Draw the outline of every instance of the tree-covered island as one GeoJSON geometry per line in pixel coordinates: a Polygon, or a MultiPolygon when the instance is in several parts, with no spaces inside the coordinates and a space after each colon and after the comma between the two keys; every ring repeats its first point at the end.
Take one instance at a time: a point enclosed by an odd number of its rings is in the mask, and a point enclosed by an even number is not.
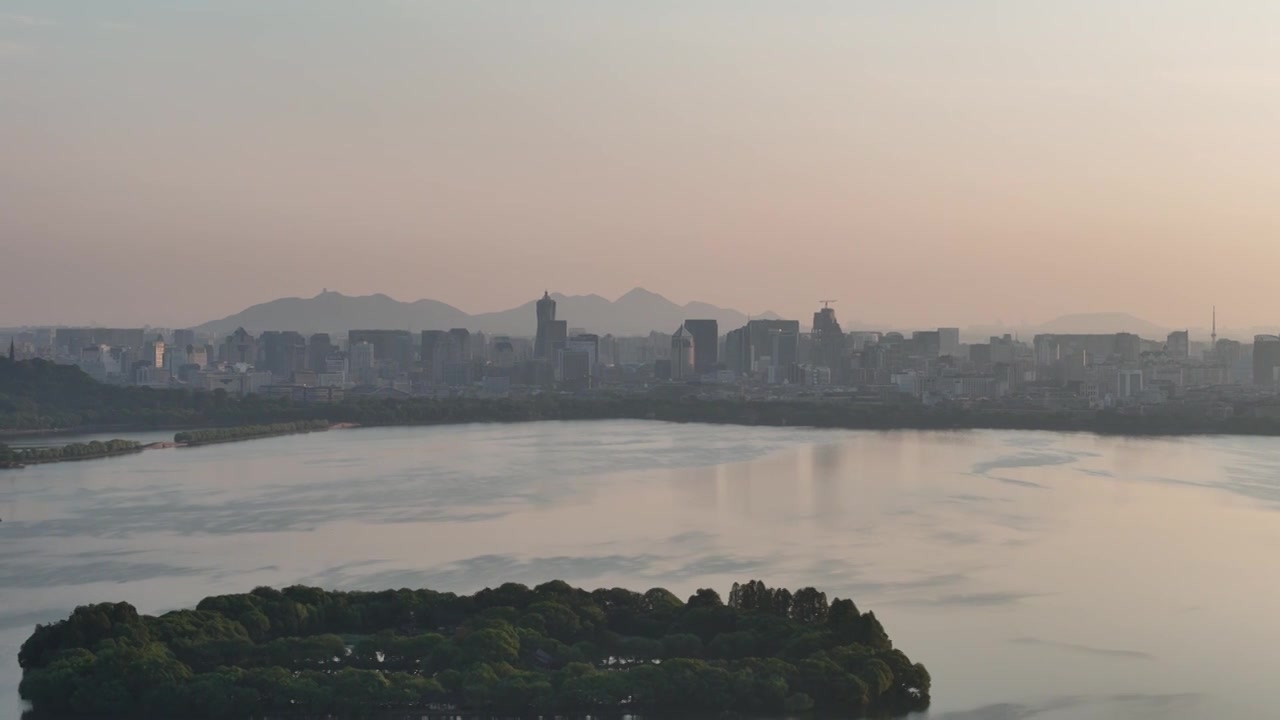
{"type": "Polygon", "coordinates": [[[139,442],[119,439],[104,441],[93,441],[86,443],[74,443],[41,447],[12,448],[0,442],[0,468],[17,468],[25,465],[101,458],[138,452],[144,448],[139,442]]]}
{"type": "Polygon", "coordinates": [[[675,716],[773,716],[804,713],[842,718],[899,715],[928,707],[930,676],[894,647],[874,614],[808,587],[792,593],[754,581],[734,586],[725,602],[714,590],[700,590],[685,602],[662,588],[641,593],[615,588],[587,592],[555,580],[532,588],[511,583],[465,596],[426,590],[331,592],[309,587],[259,588],[250,593],[206,598],[194,609],[144,617],[127,603],[82,606],[67,619],[37,629],[20,649],[21,691],[39,716],[121,718],[368,717],[448,713],[513,716],[564,714],[675,716]]]}

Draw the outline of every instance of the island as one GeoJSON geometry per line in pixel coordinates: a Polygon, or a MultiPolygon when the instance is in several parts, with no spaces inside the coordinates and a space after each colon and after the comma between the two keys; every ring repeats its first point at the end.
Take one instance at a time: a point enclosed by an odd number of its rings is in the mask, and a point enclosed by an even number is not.
{"type": "Polygon", "coordinates": [[[81,606],[63,621],[37,627],[18,653],[23,675],[19,691],[39,715],[62,717],[172,717],[238,720],[250,717],[359,717],[477,713],[510,717],[561,714],[687,716],[812,714],[838,717],[897,716],[929,707],[930,674],[894,646],[873,613],[809,587],[792,592],[755,581],[734,585],[727,599],[706,588],[684,601],[661,587],[641,593],[617,588],[586,591],[555,580],[532,588],[512,582],[470,595],[406,589],[371,592],[336,592],[300,586],[205,598],[196,608],[147,617],[126,603],[81,606]]]}
{"type": "Polygon", "coordinates": [[[32,464],[84,460],[109,457],[140,452],[143,448],[142,444],[134,441],[114,439],[112,440],[37,447],[12,448],[0,442],[0,469],[17,469],[32,464]]]}

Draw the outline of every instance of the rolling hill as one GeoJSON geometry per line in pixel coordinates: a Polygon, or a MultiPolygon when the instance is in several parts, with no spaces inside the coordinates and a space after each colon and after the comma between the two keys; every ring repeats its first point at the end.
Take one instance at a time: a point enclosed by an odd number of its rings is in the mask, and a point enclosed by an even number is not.
{"type": "MultiPolygon", "coordinates": [[[[350,329],[365,328],[420,330],[461,328],[493,334],[532,336],[535,331],[535,299],[517,307],[502,311],[471,315],[449,304],[429,299],[407,302],[398,301],[385,295],[349,296],[326,290],[312,298],[283,298],[252,306],[238,313],[194,328],[200,334],[222,336],[242,327],[254,334],[267,330],[293,330],[306,334],[321,332],[344,334],[350,329]]],[[[742,312],[699,302],[681,305],[641,288],[636,288],[613,301],[595,294],[574,296],[551,294],[557,302],[557,318],[566,320],[569,326],[601,334],[642,335],[652,331],[671,333],[687,318],[716,318],[722,333],[743,325],[748,317],[742,312]]],[[[770,312],[756,317],[777,317],[770,312]]]]}

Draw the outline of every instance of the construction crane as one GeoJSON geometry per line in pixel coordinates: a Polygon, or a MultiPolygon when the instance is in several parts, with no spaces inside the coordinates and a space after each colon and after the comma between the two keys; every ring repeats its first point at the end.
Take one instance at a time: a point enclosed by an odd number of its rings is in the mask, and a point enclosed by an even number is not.
{"type": "Polygon", "coordinates": [[[838,302],[838,300],[832,299],[825,299],[818,301],[823,304],[825,310],[832,303],[838,302]]]}

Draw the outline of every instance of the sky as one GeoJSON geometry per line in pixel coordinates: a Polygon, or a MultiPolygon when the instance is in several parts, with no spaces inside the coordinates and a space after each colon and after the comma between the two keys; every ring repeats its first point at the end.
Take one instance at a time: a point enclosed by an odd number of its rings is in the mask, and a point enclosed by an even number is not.
{"type": "Polygon", "coordinates": [[[184,326],[228,315],[258,301],[330,291],[445,301],[471,313],[509,308],[549,290],[616,297],[638,285],[671,298],[807,318],[824,298],[836,298],[840,317],[924,326],[1038,322],[1067,313],[1125,311],[1166,326],[1207,325],[1210,305],[1235,326],[1280,325],[1274,278],[1280,263],[1280,4],[1270,0],[1201,1],[853,0],[518,1],[310,0],[3,0],[0,4],[0,325],[43,323],[184,326]]]}

